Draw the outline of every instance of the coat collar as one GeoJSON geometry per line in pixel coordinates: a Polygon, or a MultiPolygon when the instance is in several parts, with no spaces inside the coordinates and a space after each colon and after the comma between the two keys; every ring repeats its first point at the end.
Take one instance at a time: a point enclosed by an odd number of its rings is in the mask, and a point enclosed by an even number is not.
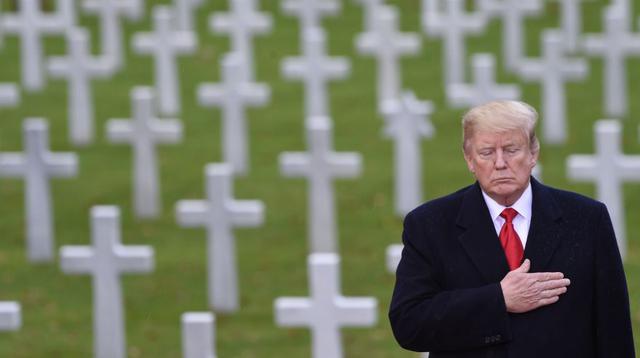
{"type": "MultiPolygon", "coordinates": [[[[490,214],[482,195],[481,188],[477,182],[468,189],[464,195],[456,223],[463,230],[458,239],[472,261],[488,283],[499,282],[509,271],[508,265],[491,220],[490,214]]],[[[561,215],[561,211],[555,202],[548,188],[531,178],[533,199],[532,204],[532,218],[525,253],[525,257],[530,259],[532,264],[531,271],[543,271],[548,263],[560,240],[559,235],[559,227],[561,215]]]]}

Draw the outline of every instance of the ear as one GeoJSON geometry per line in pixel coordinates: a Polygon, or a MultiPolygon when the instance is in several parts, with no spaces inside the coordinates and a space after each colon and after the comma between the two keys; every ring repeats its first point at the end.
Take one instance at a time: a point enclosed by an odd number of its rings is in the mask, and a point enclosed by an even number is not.
{"type": "Polygon", "coordinates": [[[536,165],[539,157],[539,150],[532,152],[531,162],[530,164],[532,169],[536,165]]]}
{"type": "Polygon", "coordinates": [[[466,162],[468,169],[471,173],[475,174],[475,167],[471,157],[470,156],[466,151],[463,151],[464,158],[466,162]]]}

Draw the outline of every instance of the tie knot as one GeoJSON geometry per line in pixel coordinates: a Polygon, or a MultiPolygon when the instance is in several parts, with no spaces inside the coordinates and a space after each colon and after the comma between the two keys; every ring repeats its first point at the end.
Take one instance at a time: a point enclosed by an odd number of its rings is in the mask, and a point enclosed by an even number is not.
{"type": "Polygon", "coordinates": [[[518,215],[518,213],[515,209],[511,208],[505,208],[500,215],[502,217],[506,220],[507,223],[511,223],[514,218],[518,215]]]}

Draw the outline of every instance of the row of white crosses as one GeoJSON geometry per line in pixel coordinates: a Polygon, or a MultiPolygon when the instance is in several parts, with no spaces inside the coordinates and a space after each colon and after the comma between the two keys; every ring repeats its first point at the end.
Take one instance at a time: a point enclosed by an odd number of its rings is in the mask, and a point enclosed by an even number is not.
{"type": "Polygon", "coordinates": [[[325,33],[320,24],[320,18],[324,15],[337,13],[340,4],[333,1],[288,0],[282,4],[285,12],[297,15],[300,23],[302,57],[287,58],[281,63],[284,77],[300,79],[304,82],[305,97],[304,124],[308,152],[285,152],[280,154],[279,161],[282,175],[290,177],[306,177],[309,183],[308,212],[308,223],[309,253],[308,259],[309,297],[280,297],[274,303],[276,325],[290,327],[310,327],[312,337],[312,358],[339,358],[343,356],[343,347],[340,330],[344,326],[371,326],[377,322],[377,301],[372,298],[348,298],[340,295],[339,274],[338,236],[335,197],[333,182],[335,178],[350,178],[360,175],[362,158],[358,153],[341,153],[333,151],[333,123],[330,116],[327,86],[328,80],[346,77],[350,70],[349,62],[342,58],[331,58],[326,55],[325,33]]]}

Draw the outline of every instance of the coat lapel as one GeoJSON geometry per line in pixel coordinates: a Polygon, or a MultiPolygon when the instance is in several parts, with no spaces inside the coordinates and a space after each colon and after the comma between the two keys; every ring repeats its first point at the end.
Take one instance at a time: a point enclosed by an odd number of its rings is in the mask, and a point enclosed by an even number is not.
{"type": "Polygon", "coordinates": [[[470,187],[465,194],[461,206],[456,223],[463,231],[458,237],[459,241],[474,264],[481,273],[488,283],[499,282],[508,272],[508,265],[490,216],[489,211],[483,198],[479,184],[477,183],[470,187]]]}
{"type": "Polygon", "coordinates": [[[526,246],[524,256],[530,259],[532,266],[530,271],[535,272],[539,272],[544,271],[557,247],[561,240],[561,234],[562,212],[549,191],[549,189],[532,178],[531,180],[532,188],[532,217],[526,246]]]}

